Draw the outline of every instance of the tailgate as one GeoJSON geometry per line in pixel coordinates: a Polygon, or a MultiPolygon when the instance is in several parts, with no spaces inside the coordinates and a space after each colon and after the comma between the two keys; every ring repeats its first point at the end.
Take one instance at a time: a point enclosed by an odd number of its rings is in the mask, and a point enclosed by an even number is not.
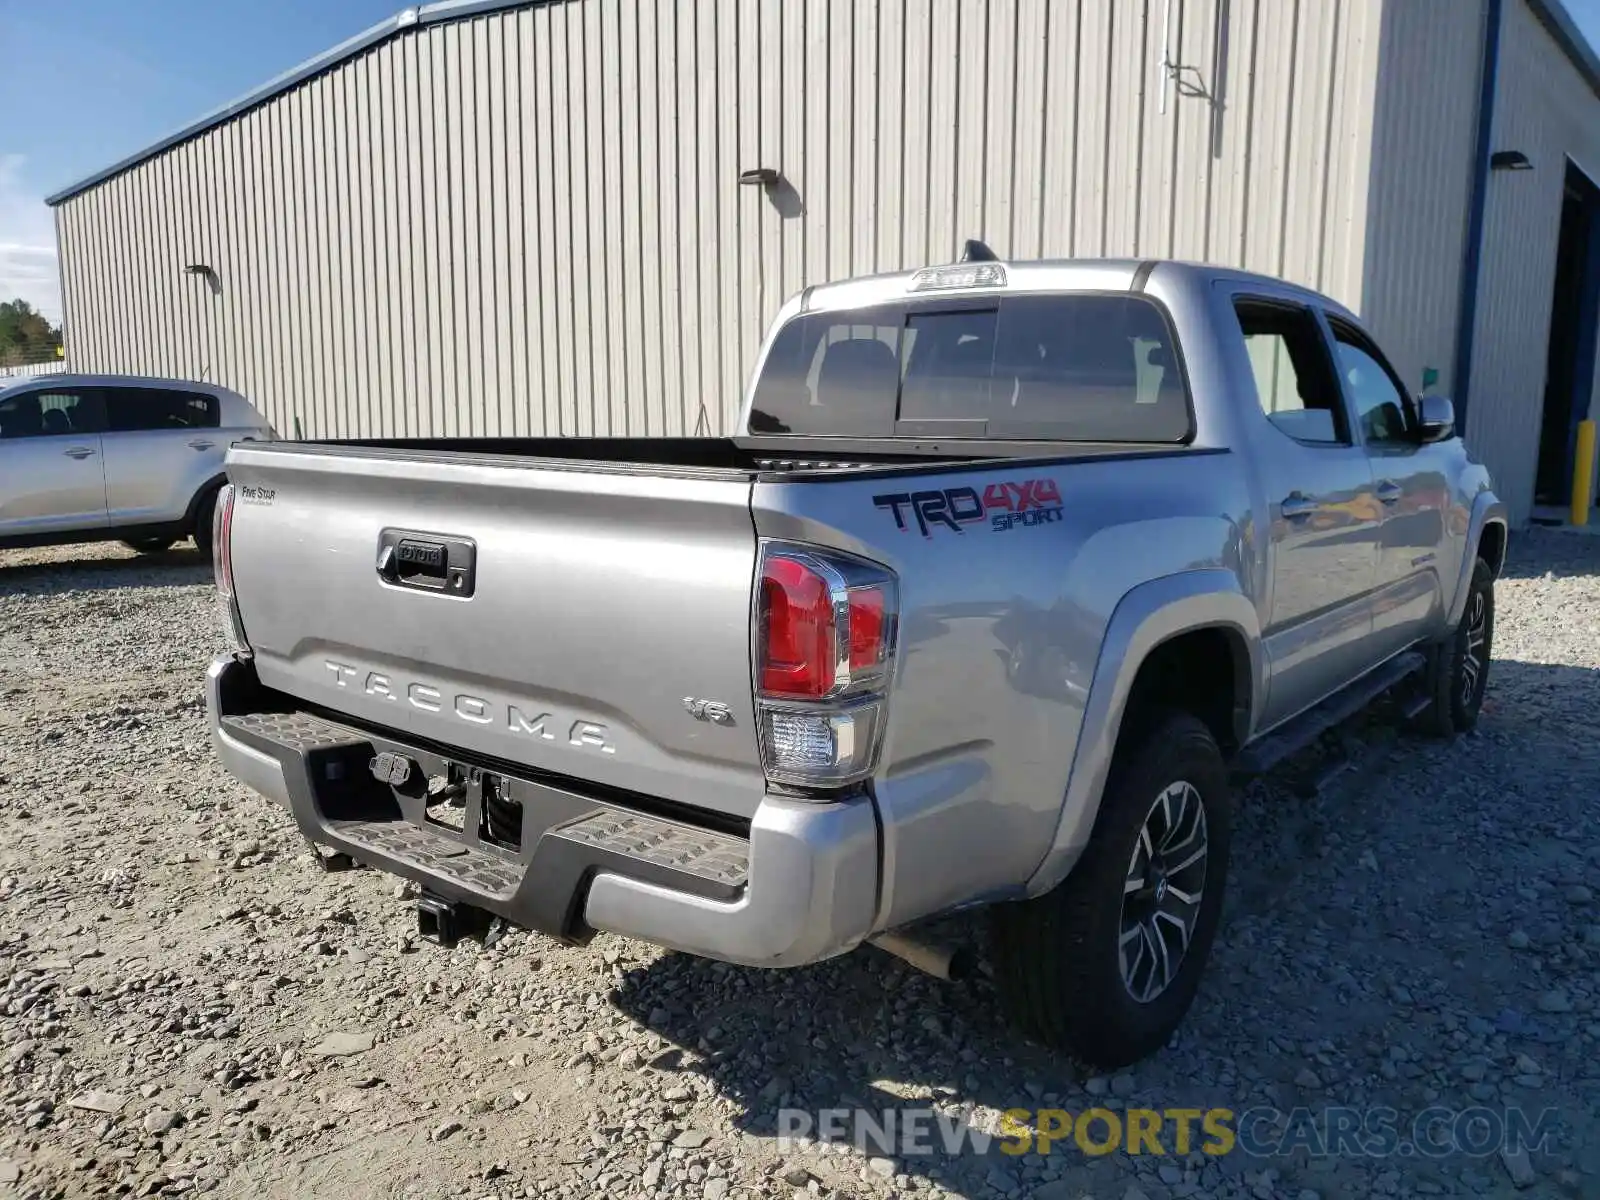
{"type": "Polygon", "coordinates": [[[238,602],[261,682],[316,706],[476,754],[747,818],[764,791],[752,710],[750,615],[756,551],[748,477],[738,472],[650,472],[468,454],[288,444],[252,444],[230,450],[228,473],[237,490],[231,541],[238,602]],[[720,702],[732,719],[698,719],[685,699],[720,702]]]}

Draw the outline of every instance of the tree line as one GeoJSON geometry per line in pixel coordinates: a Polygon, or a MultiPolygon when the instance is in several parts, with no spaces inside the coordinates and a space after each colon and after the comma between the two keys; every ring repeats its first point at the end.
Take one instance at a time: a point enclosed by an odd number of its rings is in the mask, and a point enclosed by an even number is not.
{"type": "Polygon", "coordinates": [[[51,325],[47,319],[26,301],[19,298],[11,301],[0,302],[0,367],[19,366],[52,360],[59,356],[62,340],[61,327],[51,325]]]}

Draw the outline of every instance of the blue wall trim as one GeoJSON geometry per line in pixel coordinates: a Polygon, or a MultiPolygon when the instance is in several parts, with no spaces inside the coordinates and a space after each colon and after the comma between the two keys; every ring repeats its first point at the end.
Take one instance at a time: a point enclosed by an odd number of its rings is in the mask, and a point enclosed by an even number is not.
{"type": "Polygon", "coordinates": [[[1468,228],[1464,253],[1452,388],[1458,428],[1465,435],[1470,394],[1470,382],[1486,202],[1489,183],[1494,110],[1497,87],[1504,0],[1488,0],[1481,71],[1474,170],[1468,228]]]}
{"type": "Polygon", "coordinates": [[[1594,92],[1600,96],[1600,58],[1571,17],[1561,0],[1526,0],[1532,12],[1560,46],[1594,92]]]}

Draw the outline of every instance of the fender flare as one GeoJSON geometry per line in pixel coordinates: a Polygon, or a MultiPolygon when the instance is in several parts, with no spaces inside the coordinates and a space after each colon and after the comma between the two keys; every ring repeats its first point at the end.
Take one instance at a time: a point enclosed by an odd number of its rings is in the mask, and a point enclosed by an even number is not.
{"type": "Polygon", "coordinates": [[[1252,719],[1263,703],[1264,670],[1258,613],[1234,574],[1217,567],[1165,576],[1137,586],[1121,599],[1108,622],[1091,684],[1056,831],[1050,848],[1025,889],[1030,897],[1047,892],[1065,878],[1079,859],[1092,833],[1129,696],[1140,668],[1155,648],[1181,634],[1211,627],[1234,631],[1247,647],[1250,671],[1252,719]]]}
{"type": "MultiPolygon", "coordinates": [[[[1461,621],[1470,587],[1472,575],[1484,532],[1489,525],[1499,525],[1502,536],[1508,535],[1507,506],[1490,490],[1486,489],[1478,493],[1473,502],[1465,545],[1466,549],[1458,569],[1458,576],[1451,602],[1446,629],[1453,630],[1461,621]]],[[[1494,563],[1497,575],[1503,565],[1494,563]]]]}

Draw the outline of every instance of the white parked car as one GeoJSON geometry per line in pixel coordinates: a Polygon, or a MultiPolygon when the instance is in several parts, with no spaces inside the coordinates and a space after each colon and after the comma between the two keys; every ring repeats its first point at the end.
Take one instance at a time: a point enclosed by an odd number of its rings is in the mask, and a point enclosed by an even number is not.
{"type": "Polygon", "coordinates": [[[273,439],[276,435],[266,420],[239,393],[207,383],[129,376],[60,374],[27,379],[0,390],[0,547],[119,540],[141,553],[158,553],[191,534],[202,554],[210,555],[214,501],[224,480],[226,448],[234,441],[273,439]]]}

